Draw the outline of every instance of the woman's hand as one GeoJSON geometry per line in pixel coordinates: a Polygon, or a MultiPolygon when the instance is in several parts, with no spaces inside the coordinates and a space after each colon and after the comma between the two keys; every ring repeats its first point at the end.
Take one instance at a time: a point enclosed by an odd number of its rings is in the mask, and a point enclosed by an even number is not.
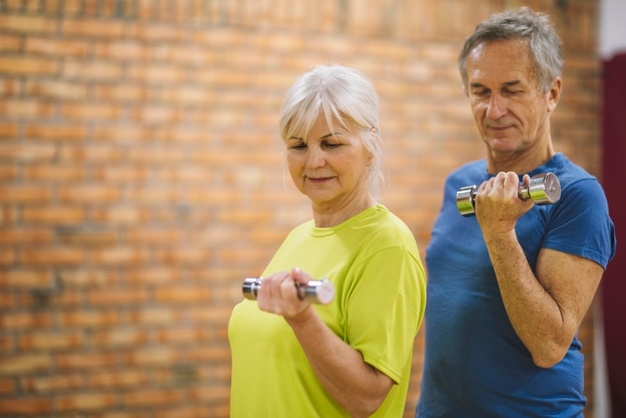
{"type": "Polygon", "coordinates": [[[294,318],[301,314],[310,307],[311,302],[305,299],[300,298],[296,284],[304,286],[313,278],[307,273],[297,267],[287,272],[279,272],[263,278],[262,284],[257,294],[257,300],[259,308],[264,311],[281,315],[287,318],[294,318]]]}

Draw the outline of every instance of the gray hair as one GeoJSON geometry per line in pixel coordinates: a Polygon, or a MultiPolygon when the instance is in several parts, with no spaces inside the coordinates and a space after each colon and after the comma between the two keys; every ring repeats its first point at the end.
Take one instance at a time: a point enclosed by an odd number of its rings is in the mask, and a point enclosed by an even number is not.
{"type": "Polygon", "coordinates": [[[279,130],[281,138],[285,141],[294,136],[306,136],[322,111],[331,130],[335,120],[351,132],[359,133],[365,147],[371,153],[372,158],[368,174],[371,195],[376,199],[384,183],[383,168],[383,145],[379,123],[379,97],[371,82],[360,73],[353,69],[339,65],[324,66],[320,65],[300,76],[287,92],[279,114],[279,130]]]}
{"type": "Polygon", "coordinates": [[[466,67],[466,59],[470,52],[480,44],[487,42],[516,39],[522,39],[526,41],[534,67],[536,79],[543,93],[547,93],[550,89],[554,80],[561,75],[563,66],[562,47],[562,42],[552,22],[547,14],[534,12],[527,7],[523,7],[494,14],[479,24],[471,35],[467,38],[459,54],[458,65],[462,79],[465,92],[467,92],[468,77],[466,67]]]}

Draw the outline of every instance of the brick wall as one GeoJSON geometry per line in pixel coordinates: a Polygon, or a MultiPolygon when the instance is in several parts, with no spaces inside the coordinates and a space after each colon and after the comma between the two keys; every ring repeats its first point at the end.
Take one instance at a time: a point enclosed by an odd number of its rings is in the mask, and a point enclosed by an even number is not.
{"type": "MultiPolygon", "coordinates": [[[[443,178],[454,166],[484,156],[456,70],[456,54],[464,37],[490,12],[525,4],[552,13],[567,46],[563,97],[554,119],[555,147],[596,175],[599,171],[599,66],[595,56],[597,4],[594,0],[549,1],[461,0],[288,0],[0,0],[0,416],[125,418],[132,417],[228,417],[230,358],[226,329],[231,308],[239,301],[242,278],[259,273],[290,228],[311,216],[308,204],[296,191],[285,174],[276,125],[277,113],[283,95],[296,76],[318,63],[338,62],[360,69],[374,81],[382,98],[382,127],[387,149],[388,176],[384,202],[411,226],[423,253],[440,203],[443,178]]],[[[406,416],[411,416],[419,393],[423,338],[420,333],[415,351],[413,376],[406,416]]],[[[592,358],[592,318],[580,330],[588,360],[592,358]]],[[[591,400],[592,364],[587,362],[587,393],[591,400]]]]}

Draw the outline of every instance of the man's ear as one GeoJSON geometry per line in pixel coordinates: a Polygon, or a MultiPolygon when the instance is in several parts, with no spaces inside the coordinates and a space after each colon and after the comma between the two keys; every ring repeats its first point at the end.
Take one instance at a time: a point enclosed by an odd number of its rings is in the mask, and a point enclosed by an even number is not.
{"type": "Polygon", "coordinates": [[[562,79],[558,76],[554,81],[551,88],[548,93],[548,109],[551,113],[554,111],[557,105],[560,98],[562,86],[562,79]]]}

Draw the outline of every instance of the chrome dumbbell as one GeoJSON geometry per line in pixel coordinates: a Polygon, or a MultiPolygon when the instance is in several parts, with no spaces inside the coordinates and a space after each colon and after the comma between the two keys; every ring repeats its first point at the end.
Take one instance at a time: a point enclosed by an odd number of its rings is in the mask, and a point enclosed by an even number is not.
{"type": "MultiPolygon", "coordinates": [[[[298,296],[301,300],[308,299],[313,303],[320,304],[328,304],[333,300],[335,293],[334,287],[330,281],[324,279],[319,281],[315,280],[309,281],[307,285],[295,284],[298,294],[298,296]]],[[[258,291],[262,284],[263,280],[262,278],[246,278],[243,283],[242,290],[244,297],[250,300],[256,300],[258,291]]]]}
{"type": "MultiPolygon", "coordinates": [[[[556,175],[548,172],[548,173],[537,174],[532,177],[528,186],[520,185],[518,195],[521,200],[532,199],[535,204],[540,205],[551,204],[556,202],[560,199],[561,193],[561,188],[560,183],[556,175]]],[[[465,216],[474,214],[475,197],[477,192],[477,185],[461,187],[457,192],[456,197],[457,208],[461,214],[465,216]]]]}

